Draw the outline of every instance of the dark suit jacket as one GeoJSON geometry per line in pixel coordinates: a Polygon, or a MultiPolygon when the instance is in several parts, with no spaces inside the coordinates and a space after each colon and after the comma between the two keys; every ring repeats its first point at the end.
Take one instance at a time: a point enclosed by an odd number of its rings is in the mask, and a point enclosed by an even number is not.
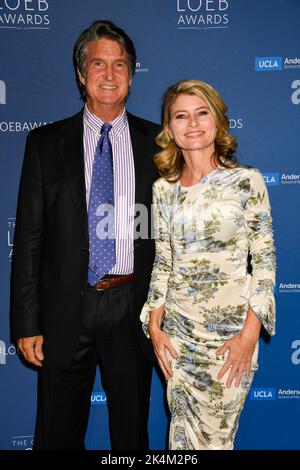
{"type": "MultiPolygon", "coordinates": [[[[89,249],[83,149],[83,110],[73,117],[41,127],[30,132],[27,141],[20,185],[14,243],[14,258],[12,270],[11,319],[12,338],[44,335],[44,345],[45,361],[60,368],[66,367],[70,362],[78,342],[83,304],[83,289],[87,279],[89,249]]],[[[133,149],[136,187],[135,202],[146,205],[150,212],[152,183],[158,177],[153,162],[153,157],[157,150],[154,140],[159,131],[160,126],[127,113],[133,149]]],[[[139,316],[142,306],[146,299],[154,255],[154,239],[137,239],[134,243],[134,299],[133,314],[142,348],[149,359],[153,358],[152,347],[142,331],[139,316]]]]}

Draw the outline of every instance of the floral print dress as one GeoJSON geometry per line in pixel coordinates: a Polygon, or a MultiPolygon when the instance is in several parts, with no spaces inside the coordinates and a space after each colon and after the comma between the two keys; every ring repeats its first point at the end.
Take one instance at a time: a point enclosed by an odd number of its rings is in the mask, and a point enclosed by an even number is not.
{"type": "Polygon", "coordinates": [[[248,381],[243,377],[239,387],[225,388],[228,372],[220,381],[216,378],[225,361],[227,353],[223,356],[216,356],[216,350],[228,339],[241,331],[250,305],[270,335],[275,334],[275,308],[273,292],[275,276],[275,256],[269,200],[263,177],[257,169],[241,165],[231,168],[217,168],[191,187],[182,187],[179,182],[172,184],[161,178],[154,183],[153,193],[156,245],[156,254],[148,297],[140,316],[146,335],[150,311],[164,305],[164,317],[162,328],[168,336],[178,354],[175,360],[167,352],[173,373],[167,384],[167,396],[171,417],[169,440],[169,447],[174,450],[217,449],[232,449],[240,415],[257,367],[258,342],[253,355],[251,372],[248,381]],[[248,268],[250,258],[252,270],[248,268]]]}

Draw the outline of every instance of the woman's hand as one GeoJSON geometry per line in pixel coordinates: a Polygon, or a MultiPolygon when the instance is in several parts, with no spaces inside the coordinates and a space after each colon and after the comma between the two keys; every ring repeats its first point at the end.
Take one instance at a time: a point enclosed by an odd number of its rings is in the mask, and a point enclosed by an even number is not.
{"type": "Polygon", "coordinates": [[[168,380],[173,374],[172,370],[168,361],[166,354],[166,348],[174,359],[177,357],[177,354],[167,335],[161,330],[161,324],[164,312],[164,305],[158,309],[151,311],[150,315],[149,326],[149,332],[150,336],[158,363],[161,369],[166,380],[168,380]]]}
{"type": "Polygon", "coordinates": [[[261,323],[256,316],[252,309],[249,308],[244,326],[241,332],[237,335],[231,338],[224,343],[222,347],[215,352],[218,356],[223,354],[228,350],[228,355],[226,360],[217,377],[219,380],[230,370],[228,378],[227,377],[226,387],[230,388],[235,378],[235,387],[239,387],[243,374],[248,379],[251,370],[252,358],[256,344],[258,340],[261,326],[261,323]]]}
{"type": "Polygon", "coordinates": [[[245,340],[240,334],[236,336],[231,338],[225,342],[223,346],[216,351],[216,355],[222,355],[228,350],[229,352],[226,360],[224,364],[217,377],[218,380],[222,379],[229,369],[230,371],[226,384],[226,388],[230,388],[234,379],[235,379],[235,387],[239,387],[243,374],[248,379],[251,368],[252,358],[256,342],[245,340]]]}

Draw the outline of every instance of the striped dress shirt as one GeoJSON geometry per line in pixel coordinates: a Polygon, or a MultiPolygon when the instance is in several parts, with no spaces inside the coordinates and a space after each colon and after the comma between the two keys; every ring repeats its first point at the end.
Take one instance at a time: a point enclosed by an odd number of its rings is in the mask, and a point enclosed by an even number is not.
{"type": "MultiPolygon", "coordinates": [[[[124,107],[123,112],[117,118],[110,122],[112,128],[109,134],[109,138],[112,146],[114,178],[115,227],[116,245],[116,264],[109,272],[109,274],[128,274],[133,272],[133,233],[134,213],[135,191],[135,179],[133,153],[127,117],[124,107]]],[[[100,137],[100,133],[103,122],[100,118],[90,112],[86,104],[84,111],[83,119],[84,125],[83,144],[84,142],[84,161],[85,175],[86,195],[87,207],[89,202],[90,189],[91,185],[93,164],[96,146],[100,137]]]]}

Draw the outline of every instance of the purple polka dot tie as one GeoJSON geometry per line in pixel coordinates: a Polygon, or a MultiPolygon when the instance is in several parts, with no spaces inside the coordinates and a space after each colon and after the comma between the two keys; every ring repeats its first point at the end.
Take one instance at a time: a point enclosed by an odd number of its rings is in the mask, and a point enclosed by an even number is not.
{"type": "Polygon", "coordinates": [[[94,159],[88,211],[89,239],[89,259],[88,282],[91,285],[96,284],[100,278],[107,274],[116,263],[115,231],[114,224],[114,189],[113,168],[112,147],[108,135],[112,127],[111,124],[103,124],[101,130],[101,136],[97,145],[94,159]]]}

